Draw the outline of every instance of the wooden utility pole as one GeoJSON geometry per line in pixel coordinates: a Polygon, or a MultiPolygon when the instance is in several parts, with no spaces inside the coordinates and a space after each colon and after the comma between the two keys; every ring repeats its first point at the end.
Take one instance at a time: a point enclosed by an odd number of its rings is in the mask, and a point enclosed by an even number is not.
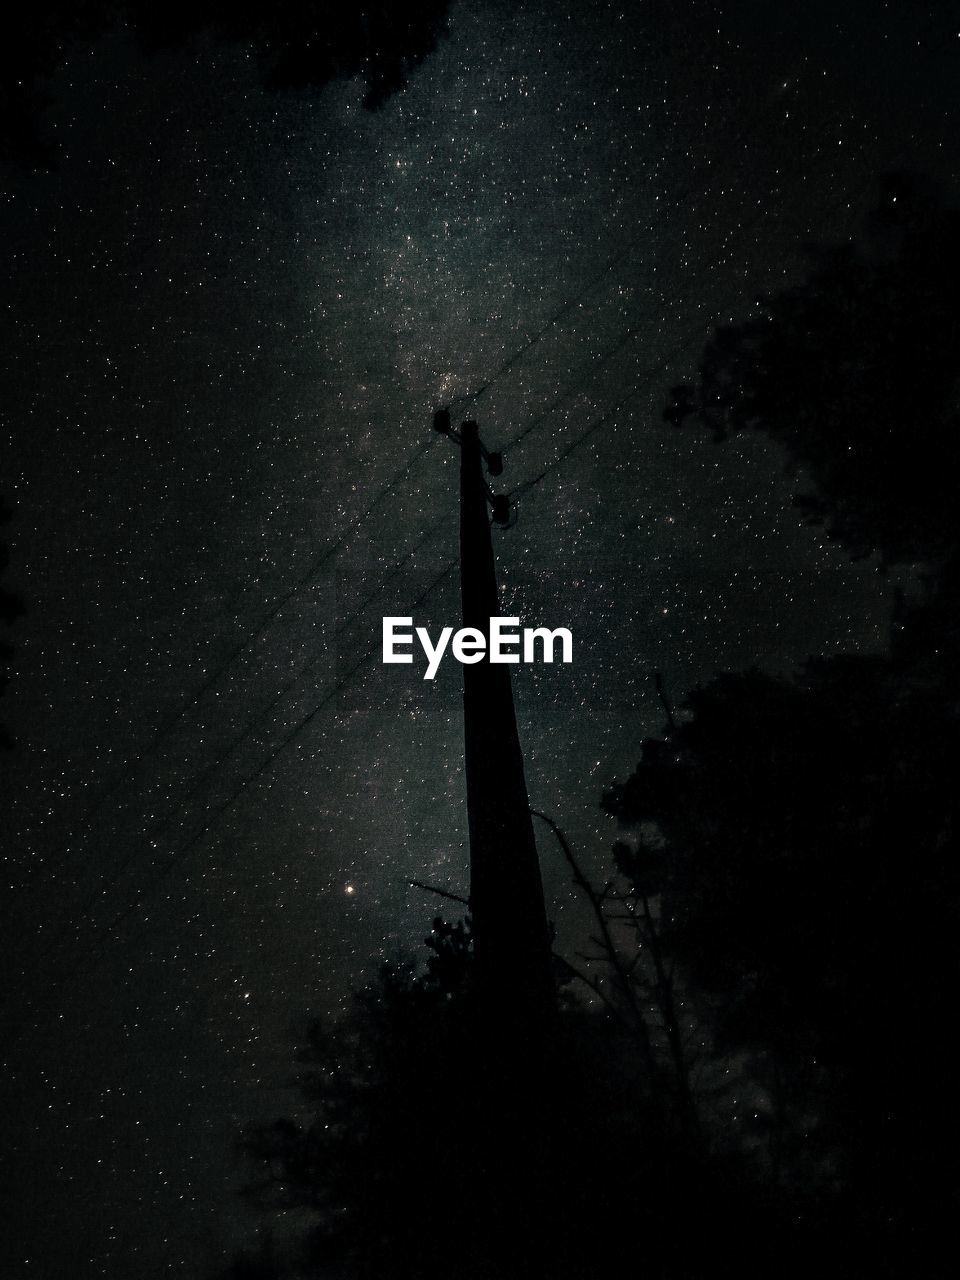
{"type": "MultiPolygon", "coordinates": [[[[481,662],[463,665],[464,743],[470,849],[470,901],[478,994],[511,1021],[525,1022],[547,1016],[554,1003],[550,943],[538,856],[531,818],[508,665],[489,662],[489,646],[481,662]]],[[[500,474],[500,456],[486,453],[476,422],[466,421],[458,434],[449,429],[449,415],[440,412],[434,425],[460,444],[460,557],[463,624],[489,636],[490,618],[500,616],[489,509],[502,521],[505,517],[506,499],[494,499],[485,480],[484,461],[492,474],[500,474]]]]}

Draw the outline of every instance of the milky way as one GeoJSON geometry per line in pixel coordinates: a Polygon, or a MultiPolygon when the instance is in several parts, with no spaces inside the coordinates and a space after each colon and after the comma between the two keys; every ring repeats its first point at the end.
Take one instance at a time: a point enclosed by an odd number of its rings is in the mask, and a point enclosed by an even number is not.
{"type": "MultiPolygon", "coordinates": [[[[432,631],[459,623],[455,450],[429,430],[434,408],[449,403],[507,457],[499,488],[513,492],[516,524],[495,534],[504,614],[574,631],[574,664],[515,668],[514,684],[532,804],[559,820],[589,866],[602,868],[613,835],[597,801],[664,718],[650,675],[659,670],[673,700],[718,669],[793,669],[807,654],[872,649],[883,644],[891,588],[872,562],[853,564],[788,505],[798,482],[760,439],[717,446],[660,420],[669,386],[690,373],[713,326],[748,314],[758,293],[799,277],[803,243],[853,235],[885,170],[912,164],[955,181],[957,30],[948,6],[870,21],[874,6],[855,5],[842,26],[828,5],[788,19],[755,5],[630,6],[461,4],[452,11],[449,36],[379,113],[362,109],[363,85],[338,82],[316,97],[266,93],[248,51],[209,43],[147,57],[122,33],[72,51],[50,85],[57,169],[9,179],[5,197],[5,497],[12,503],[10,580],[29,608],[11,635],[17,657],[2,712],[19,745],[4,761],[6,956],[11,1191],[32,1168],[25,1242],[4,1273],[94,1275],[144,1277],[197,1269],[247,1227],[235,1202],[237,1126],[289,1108],[290,1028],[310,1012],[335,1013],[382,959],[415,950],[438,906],[411,879],[463,894],[467,883],[459,665],[443,663],[434,682],[380,660],[381,616],[412,614],[432,631]],[[63,1235],[31,1234],[33,1217],[55,1203],[63,1235]]],[[[561,951],[581,937],[565,868],[547,840],[540,855],[561,951]]]]}

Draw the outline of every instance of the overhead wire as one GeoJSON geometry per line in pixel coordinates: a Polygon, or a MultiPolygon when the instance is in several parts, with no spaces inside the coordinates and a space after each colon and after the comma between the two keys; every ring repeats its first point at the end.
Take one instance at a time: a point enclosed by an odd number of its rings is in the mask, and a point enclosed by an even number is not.
{"type": "MultiPolygon", "coordinates": [[[[213,808],[200,828],[169,858],[146,892],[151,894],[192,849],[198,845],[242,795],[262,777],[289,746],[304,732],[320,713],[350,682],[359,670],[369,662],[377,650],[371,646],[337,681],[312,708],[293,725],[250,775],[239,782],[225,799],[213,808]]],[[[95,967],[105,955],[107,941],[142,904],[141,900],[129,902],[114,915],[112,919],[99,929],[95,940],[98,950],[91,955],[83,956],[64,973],[47,986],[41,997],[46,1002],[82,973],[95,967]]],[[[450,575],[457,561],[450,561],[434,578],[412,607],[417,608],[450,575]]],[[[21,1038],[28,1026],[30,1015],[29,1011],[5,1038],[5,1048],[11,1048],[21,1038]]]]}
{"type": "MultiPolygon", "coordinates": [[[[60,858],[69,853],[75,838],[103,809],[108,801],[128,783],[139,766],[152,757],[177,726],[265,631],[286,605],[313,581],[320,571],[347,542],[351,534],[363,525],[395,488],[413,469],[432,446],[434,441],[427,439],[394,475],[359,517],[355,519],[335,542],[321,552],[303,575],[276,600],[252,631],[222,659],[188,699],[162,723],[149,743],[124,762],[115,779],[77,820],[59,850],[60,858]]],[[[500,380],[576,306],[592,293],[613,267],[639,240],[639,234],[610,256],[598,272],[594,273],[580,289],[548,316],[535,332],[509,355],[479,388],[450,402],[449,408],[477,401],[500,380]]],[[[766,117],[761,113],[741,135],[739,142],[743,146],[763,124],[766,117]]],[[[671,200],[681,205],[699,185],[691,183],[671,200]]],[[[549,413],[549,408],[512,443],[513,448],[549,413]]],[[[38,874],[48,873],[52,864],[49,858],[38,864],[38,874]]]]}
{"type": "MultiPolygon", "coordinates": [[[[225,799],[213,809],[202,826],[172,855],[148,891],[153,892],[157,886],[190,851],[198,845],[220,819],[267,770],[316,718],[329,703],[373,657],[377,647],[371,646],[358,660],[282,738],[250,775],[239,782],[225,799]]],[[[522,484],[514,493],[525,492],[537,486],[592,436],[606,425],[640,393],[650,376],[667,365],[695,341],[694,336],[679,344],[644,372],[643,379],[613,406],[597,417],[581,432],[537,475],[522,484]]],[[[140,905],[141,901],[130,901],[98,933],[99,950],[91,962],[94,966],[104,952],[104,943],[140,905]]],[[[303,671],[289,682],[268,707],[231,744],[224,755],[224,760],[249,736],[260,721],[302,677],[303,671]]],[[[416,610],[456,568],[458,561],[453,559],[447,563],[409,608],[416,610]]],[[[443,517],[428,528],[417,542],[393,568],[393,577],[447,519],[443,517]]],[[[380,592],[379,588],[366,598],[337,631],[344,630],[357,619],[380,592]]],[[[122,866],[118,875],[107,888],[98,890],[91,903],[90,910],[119,879],[133,860],[133,855],[122,866]]],[[[47,993],[52,995],[82,968],[77,964],[47,993]]],[[[215,772],[219,760],[207,772],[215,772]]]]}
{"type": "MultiPolygon", "coordinates": [[[[422,444],[337,541],[323,551],[303,576],[277,600],[245,642],[226,659],[129,767],[134,767],[157,747],[162,736],[168,733],[215,682],[271,623],[283,607],[311,582],[323,565],[345,545],[351,533],[361,526],[433,445],[432,439],[422,444]]],[[[171,857],[158,879],[162,880],[182,858],[206,836],[222,815],[255,783],[377,651],[373,646],[335,684],[293,727],[248,778],[244,779],[212,813],[202,827],[171,857]]],[[[511,491],[514,496],[530,491],[541,483],[601,429],[610,423],[642,390],[643,385],[702,337],[699,333],[677,344],[644,372],[643,377],[618,402],[594,418],[543,470],[511,491]]],[[[312,660],[292,678],[217,759],[200,774],[203,779],[215,772],[316,662],[312,660]]],[[[461,397],[450,405],[477,398],[498,381],[589,289],[568,300],[472,397],[461,397]]],[[[354,622],[446,520],[446,515],[428,528],[375,589],[337,630],[337,636],[354,622]]],[[[581,389],[578,383],[568,388],[519,432],[505,448],[514,449],[563,401],[581,389]]],[[[117,929],[140,904],[131,901],[100,931],[101,948],[93,963],[103,954],[103,940],[117,929]]],[[[609,360],[641,331],[642,326],[632,326],[615,344],[594,361],[593,372],[609,360]]],[[[457,560],[450,561],[411,607],[417,608],[456,567],[457,560]]],[[[86,916],[133,862],[132,857],[123,863],[118,876],[105,889],[99,889],[91,900],[86,916]]],[[[79,969],[78,965],[48,993],[52,994],[79,969]]],[[[611,259],[593,282],[601,280],[616,259],[611,259]]],[[[110,791],[100,798],[97,808],[109,797],[110,791]]],[[[93,810],[82,821],[88,821],[93,810]]]]}

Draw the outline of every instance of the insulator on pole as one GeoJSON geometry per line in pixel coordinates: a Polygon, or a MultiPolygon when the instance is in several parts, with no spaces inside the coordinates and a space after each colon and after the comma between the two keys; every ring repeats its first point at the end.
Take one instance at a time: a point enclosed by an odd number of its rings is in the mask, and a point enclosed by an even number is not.
{"type": "Polygon", "coordinates": [[[492,518],[494,523],[504,526],[510,521],[510,501],[508,495],[496,495],[491,498],[492,518]]]}

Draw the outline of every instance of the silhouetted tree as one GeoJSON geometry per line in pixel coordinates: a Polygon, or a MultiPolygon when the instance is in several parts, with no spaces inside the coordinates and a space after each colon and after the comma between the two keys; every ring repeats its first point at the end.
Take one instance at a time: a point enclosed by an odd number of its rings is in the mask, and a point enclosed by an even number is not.
{"type": "MultiPolygon", "coordinates": [[[[645,1086],[635,1038],[618,1018],[565,1002],[548,1046],[530,1072],[530,1047],[522,1038],[514,1045],[506,1079],[490,1056],[472,997],[469,931],[437,920],[428,943],[432,953],[425,976],[417,976],[411,965],[391,965],[358,997],[352,1018],[328,1030],[315,1025],[303,1054],[303,1083],[311,1117],[306,1123],[284,1119],[249,1136],[248,1149],[264,1171],[250,1191],[261,1208],[310,1210],[316,1224],[300,1251],[289,1259],[289,1275],[322,1277],[424,1277],[448,1271],[472,1280],[583,1280],[642,1263],[650,1277],[764,1275],[772,1240],[792,1238],[792,1226],[765,1207],[737,1166],[716,1167],[671,1123],[645,1086]]],[[[284,1274],[273,1252],[240,1258],[231,1276],[284,1274]]],[[[801,1275],[796,1248],[784,1261],[780,1275],[801,1275]]]]}
{"type": "Polygon", "coordinates": [[[661,941],[694,989],[705,992],[717,1014],[718,1044],[733,1057],[751,1055],[754,1080],[765,1094],[752,1109],[769,1124],[776,1170],[807,1191],[839,1186],[861,1222],[873,1224],[885,1239],[912,1230],[914,1248],[953,1208],[958,1180],[945,1172],[960,1133],[950,1046],[956,1023],[958,895],[956,776],[960,760],[956,711],[908,695],[890,658],[851,658],[811,664],[792,682],[754,672],[720,677],[688,698],[689,718],[645,745],[632,777],[606,795],[604,804],[635,836],[620,848],[621,872],[659,895],[661,941]]]}
{"type": "Polygon", "coordinates": [[[367,86],[365,106],[376,109],[404,85],[408,73],[432,51],[443,31],[450,0],[407,0],[403,3],[363,0],[355,4],[306,2],[267,4],[259,0],[201,0],[155,4],[137,0],[40,0],[38,4],[14,7],[5,17],[4,39],[0,48],[0,155],[30,167],[51,160],[52,148],[44,141],[40,124],[46,101],[44,81],[54,73],[66,50],[122,26],[133,31],[148,48],[179,46],[206,31],[224,40],[253,46],[260,60],[267,85],[277,89],[320,89],[334,79],[364,76],[367,86]]]}
{"type": "Polygon", "coordinates": [[[567,979],[579,981],[594,994],[634,1042],[651,1101],[663,1109],[669,1109],[688,1137],[699,1129],[699,1118],[691,1078],[698,1051],[690,1045],[701,1032],[677,989],[672,963],[664,949],[656,901],[659,885],[650,887],[633,863],[626,865],[623,857],[630,852],[624,844],[616,846],[617,873],[598,886],[591,881],[558,823],[543,813],[533,811],[555,834],[571,873],[574,887],[588,901],[596,928],[587,941],[590,949],[576,952],[576,965],[565,957],[555,956],[561,972],[567,979]]]}
{"type": "Polygon", "coordinates": [[[915,588],[897,599],[888,654],[809,661],[794,680],[754,672],[721,675],[687,699],[685,715],[645,742],[635,773],[603,798],[628,835],[615,851],[620,875],[657,904],[658,942],[711,1017],[719,1048],[753,1080],[740,1103],[766,1132],[767,1169],[803,1203],[802,1214],[851,1249],[848,1274],[942,1274],[936,1252],[960,1199],[954,1166],[960,1134],[960,1105],[950,1065],[960,967],[955,943],[960,916],[956,827],[960,738],[957,660],[960,655],[960,520],[953,490],[958,458],[960,215],[940,204],[921,182],[889,179],[861,244],[811,250],[812,268],[805,283],[760,300],[755,318],[717,331],[704,354],[697,383],[674,388],[667,418],[707,426],[719,440],[738,430],[760,430],[781,444],[810,487],[795,500],[853,553],[918,567],[915,588]]]}
{"type": "MultiPolygon", "coordinates": [[[[960,918],[956,852],[958,536],[951,486],[955,444],[957,218],[916,185],[891,182],[864,246],[814,252],[806,284],[762,301],[762,317],[718,334],[704,358],[699,386],[675,389],[671,417],[703,422],[719,436],[750,427],[778,439],[815,489],[801,503],[853,552],[922,566],[917,592],[898,599],[889,653],[810,661],[793,680],[752,671],[718,676],[644,745],[636,771],[603,800],[625,829],[609,880],[592,886],[556,823],[546,817],[594,914],[596,932],[587,967],[560,966],[595,991],[599,1010],[565,1000],[548,1044],[535,1058],[521,1036],[492,1055],[472,997],[469,929],[435,922],[426,974],[409,965],[388,966],[340,1026],[313,1029],[303,1060],[309,1121],[281,1121],[251,1137],[249,1148],[267,1171],[253,1192],[261,1204],[310,1209],[317,1225],[292,1267],[300,1275],[423,1277],[446,1269],[465,1277],[580,1279],[636,1269],[659,1280],[724,1276],[868,1276],[947,1275],[937,1249],[957,1207],[958,1098],[951,1065],[960,918]],[[734,1143],[722,1134],[729,1119],[693,1082],[689,1032],[710,1043],[715,1077],[736,1081],[718,1096],[740,1095],[734,1143]]],[[[264,1254],[242,1264],[268,1275],[275,1260],[264,1254]]]]}
{"type": "Polygon", "coordinates": [[[720,439],[741,430],[760,430],[780,443],[813,486],[795,499],[810,517],[859,556],[877,551],[885,562],[941,561],[956,555],[960,522],[955,493],[960,454],[960,419],[956,397],[960,372],[960,212],[943,205],[921,180],[894,176],[884,179],[883,200],[869,220],[861,242],[809,249],[811,272],[800,285],[758,299],[756,314],[743,324],[719,327],[705,349],[696,383],[675,386],[665,417],[676,422],[698,421],[720,439]]]}

